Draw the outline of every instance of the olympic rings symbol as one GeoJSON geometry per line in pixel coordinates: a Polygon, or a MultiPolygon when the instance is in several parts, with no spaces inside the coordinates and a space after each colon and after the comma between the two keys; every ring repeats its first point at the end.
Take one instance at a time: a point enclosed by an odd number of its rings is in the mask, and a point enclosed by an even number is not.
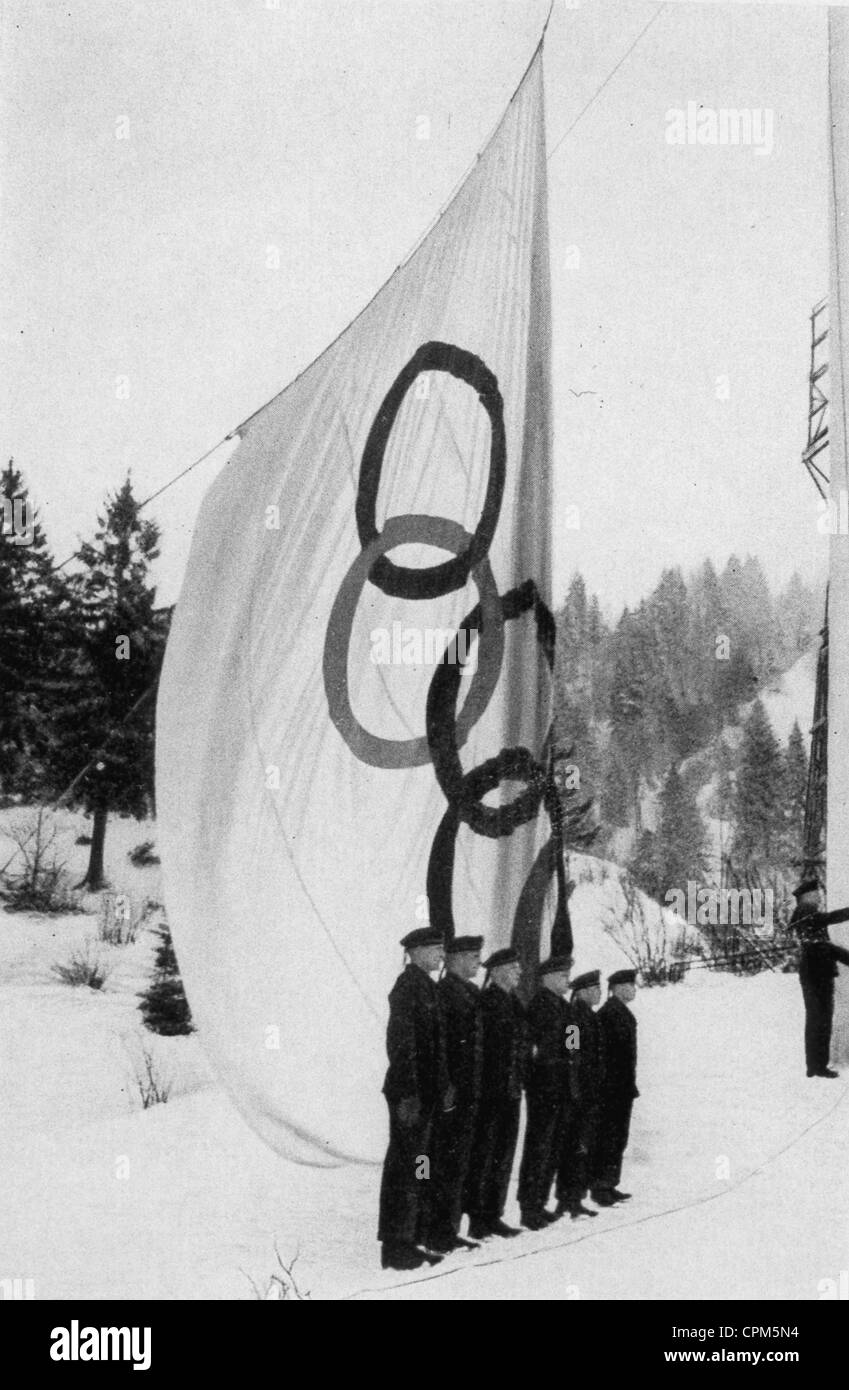
{"type": "Polygon", "coordinates": [[[344,577],[329,617],[323,653],[323,676],[330,718],[356,757],[365,764],[388,769],[420,766],[430,761],[448,805],[433,840],[427,871],[427,892],[431,922],[453,939],[452,881],[457,832],[463,822],[478,835],[497,839],[534,820],[545,806],[553,833],[538,855],[519,896],[511,939],[527,965],[538,962],[545,894],[551,877],[557,878],[557,905],[552,933],[552,949],[571,949],[559,798],[552,774],[553,728],[546,735],[541,762],[525,746],[507,748],[465,773],[458,753],[491,701],[503,665],[505,624],[531,612],[536,626],[537,642],[550,675],[554,670],[555,619],[531,579],[500,596],[487,558],[500,518],[507,464],[503,401],[496,378],[482,360],[470,352],[448,343],[430,342],[420,347],[394,380],[369,431],[362,455],[355,512],[362,549],[344,577]],[[474,389],[490,423],[489,476],[480,518],[473,535],[449,518],[410,514],[387,519],[381,532],[376,524],[377,501],[384,459],[393,426],[408,392],[421,372],[446,372],[474,389]],[[365,729],[353,713],[348,692],[347,659],[355,612],[367,581],[389,596],[417,600],[436,598],[463,588],[471,577],[480,595],[478,605],[463,619],[436,669],[427,694],[425,735],[409,739],[385,739],[365,729]],[[422,570],[397,565],[386,557],[394,547],[415,542],[450,551],[454,558],[422,570]],[[524,784],[514,801],[499,807],[486,806],[483,797],[508,779],[524,784]],[[463,665],[473,640],[477,647],[477,663],[461,710],[457,709],[463,665]]]}

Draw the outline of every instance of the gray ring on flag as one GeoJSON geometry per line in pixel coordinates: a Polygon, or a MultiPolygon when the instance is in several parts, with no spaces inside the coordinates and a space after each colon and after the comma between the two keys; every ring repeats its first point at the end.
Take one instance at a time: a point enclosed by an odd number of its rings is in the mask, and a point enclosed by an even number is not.
{"type": "MultiPolygon", "coordinates": [[[[351,634],[358,601],[376,560],[398,545],[416,543],[433,546],[460,555],[466,550],[472,539],[468,532],[454,520],[422,514],[405,514],[387,519],[382,530],[354,560],[338,591],[327,626],[323,657],[323,676],[331,719],[356,757],[368,765],[390,769],[424,765],[432,761],[427,735],[405,740],[382,738],[366,730],[353,713],[350,702],[347,668],[351,634]]],[[[462,746],[489,704],[501,672],[504,644],[504,624],[501,601],[488,559],[484,558],[471,572],[480,593],[481,630],[477,632],[478,658],[465,702],[456,721],[457,747],[462,746]]]]}

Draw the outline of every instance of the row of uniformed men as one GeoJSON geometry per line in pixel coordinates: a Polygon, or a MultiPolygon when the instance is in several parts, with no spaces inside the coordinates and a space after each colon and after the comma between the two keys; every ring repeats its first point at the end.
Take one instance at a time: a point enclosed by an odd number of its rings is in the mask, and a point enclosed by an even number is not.
{"type": "Polygon", "coordinates": [[[600,972],[595,970],[570,981],[572,956],[552,956],[539,967],[539,986],[525,1009],[517,992],[522,978],[519,958],[511,947],[494,952],[484,963],[487,974],[483,990],[472,982],[481,968],[482,936],[463,936],[445,944],[441,933],[422,927],[402,938],[409,962],[391,991],[387,1043],[389,1065],[383,1090],[389,1106],[390,1134],[381,1187],[378,1235],[384,1268],[413,1269],[490,1236],[519,1235],[503,1218],[519,1131],[522,1092],[526,1094],[527,1118],[518,1189],[522,1226],[537,1231],[567,1213],[574,1219],[599,1214],[583,1204],[589,1194],[598,1206],[610,1206],[629,1197],[618,1188],[636,1086],[636,1021],[627,1005],[635,995],[635,971],[622,969],[609,977],[609,998],[600,1010],[600,972]],[[468,1240],[459,1235],[463,1213],[469,1216],[468,1240]],[[557,1210],[546,1208],[554,1184],[557,1210]],[[445,960],[445,972],[437,983],[432,977],[445,960]]]}

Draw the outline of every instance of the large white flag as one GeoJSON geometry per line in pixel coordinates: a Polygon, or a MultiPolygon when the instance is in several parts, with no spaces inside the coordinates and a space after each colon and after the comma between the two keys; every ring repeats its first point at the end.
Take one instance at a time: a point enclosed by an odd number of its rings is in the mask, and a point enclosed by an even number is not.
{"type": "Polygon", "coordinates": [[[179,962],[200,1036],[247,1120],[279,1151],[312,1163],[381,1158],[387,1126],[381,1092],[388,989],[403,964],[399,937],[429,919],[450,934],[484,933],[488,950],[514,942],[530,964],[564,926],[565,894],[549,768],[553,629],[550,614],[550,313],[542,63],[539,51],[483,155],[430,234],[341,337],[300,378],[242,427],[240,446],[205,498],[166,655],[158,708],[157,797],[166,897],[179,962]]]}

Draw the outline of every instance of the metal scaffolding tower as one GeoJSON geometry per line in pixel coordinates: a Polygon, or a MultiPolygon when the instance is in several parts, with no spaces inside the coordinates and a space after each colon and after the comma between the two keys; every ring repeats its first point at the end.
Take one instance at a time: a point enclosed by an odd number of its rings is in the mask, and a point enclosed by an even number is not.
{"type": "Polygon", "coordinates": [[[809,401],[807,443],[802,455],[802,460],[821,496],[826,499],[829,480],[822,468],[813,461],[827,447],[828,437],[827,412],[828,400],[820,383],[828,370],[828,361],[824,345],[828,336],[827,315],[828,299],[822,299],[813,309],[810,317],[811,327],[811,345],[809,379],[809,401]]]}

